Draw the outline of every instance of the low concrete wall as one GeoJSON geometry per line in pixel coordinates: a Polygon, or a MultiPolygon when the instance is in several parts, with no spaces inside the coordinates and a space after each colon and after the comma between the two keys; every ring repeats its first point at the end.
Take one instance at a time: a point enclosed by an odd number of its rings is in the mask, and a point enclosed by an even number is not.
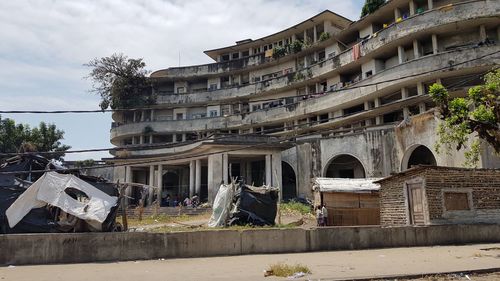
{"type": "Polygon", "coordinates": [[[489,243],[500,242],[500,225],[442,225],[440,226],[383,228],[379,227],[334,227],[308,230],[300,229],[263,229],[238,231],[234,230],[222,230],[191,232],[161,233],[86,233],[64,234],[24,234],[0,235],[0,265],[25,264],[75,263],[167,258],[179,258],[274,253],[287,253],[313,251],[326,251],[337,250],[440,245],[474,243],[489,243]]]}

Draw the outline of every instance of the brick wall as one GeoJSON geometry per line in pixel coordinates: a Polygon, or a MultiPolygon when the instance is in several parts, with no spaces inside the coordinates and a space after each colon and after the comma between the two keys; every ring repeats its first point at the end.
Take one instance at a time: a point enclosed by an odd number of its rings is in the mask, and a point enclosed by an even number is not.
{"type": "Polygon", "coordinates": [[[484,169],[470,169],[439,167],[418,167],[385,179],[381,181],[380,200],[381,224],[386,226],[397,225],[404,225],[408,223],[405,190],[404,185],[406,182],[419,177],[423,178],[425,182],[425,192],[427,211],[430,224],[467,223],[500,223],[500,170],[484,169]],[[454,192],[464,192],[469,194],[471,210],[463,211],[446,211],[444,207],[443,191],[454,192]]]}

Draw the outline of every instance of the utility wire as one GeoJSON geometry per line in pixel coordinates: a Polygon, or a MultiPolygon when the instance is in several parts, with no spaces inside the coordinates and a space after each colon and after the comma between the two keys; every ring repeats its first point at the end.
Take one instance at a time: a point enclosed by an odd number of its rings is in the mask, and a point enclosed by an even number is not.
{"type": "MultiPolygon", "coordinates": [[[[334,90],[327,90],[322,94],[330,94],[361,88],[373,86],[396,81],[413,77],[416,77],[448,69],[477,60],[500,53],[500,51],[496,51],[476,58],[453,64],[440,68],[419,73],[386,80],[379,82],[356,86],[346,87],[334,90]]],[[[158,109],[154,107],[138,107],[136,108],[106,109],[107,110],[61,110],[51,111],[29,110],[0,110],[0,113],[9,114],[52,114],[87,113],[121,112],[145,110],[158,109]]],[[[289,98],[301,98],[308,97],[313,94],[308,94],[304,95],[300,95],[286,96],[278,98],[269,99],[253,100],[252,103],[259,102],[265,102],[280,101],[289,98]]],[[[218,105],[231,105],[234,103],[221,103],[218,105]]],[[[273,78],[272,80],[282,78],[273,78]]],[[[232,114],[236,116],[241,114],[232,114]]]]}
{"type": "MultiPolygon", "coordinates": [[[[185,142],[165,144],[164,143],[154,144],[144,144],[121,146],[117,146],[109,148],[102,148],[78,150],[73,150],[63,151],[64,154],[109,151],[114,151],[162,148],[168,148],[188,145],[189,144],[205,141],[215,141],[233,138],[235,134],[225,135],[218,137],[206,137],[199,139],[185,142]]],[[[405,103],[414,99],[429,96],[425,94],[411,97],[403,100],[399,100],[382,105],[376,108],[361,110],[353,113],[312,121],[306,123],[289,125],[282,128],[285,130],[291,130],[305,126],[315,125],[319,123],[323,123],[334,120],[348,117],[372,111],[376,109],[380,109],[400,103],[405,103]]],[[[50,155],[62,152],[50,151],[44,151],[42,152],[7,153],[0,153],[0,156],[11,156],[34,155],[50,155]]],[[[474,75],[474,76],[456,83],[449,85],[448,88],[458,87],[476,79],[476,78],[485,74],[486,72],[485,72],[474,75]]],[[[255,135],[260,135],[264,133],[271,133],[278,132],[282,129],[274,128],[269,129],[265,129],[259,132],[238,134],[238,136],[255,135]]]]}
{"type": "MultiPolygon", "coordinates": [[[[298,144],[297,137],[301,137],[301,138],[321,133],[338,131],[335,129],[321,129],[305,134],[297,135],[286,137],[281,137],[276,140],[270,139],[268,142],[250,145],[232,149],[195,155],[196,156],[174,155],[165,157],[161,159],[155,159],[135,161],[124,163],[120,163],[101,165],[97,165],[79,168],[69,168],[52,170],[48,169],[43,170],[21,171],[0,172],[0,175],[14,175],[34,173],[39,173],[55,171],[58,172],[65,172],[78,171],[82,169],[93,169],[110,168],[134,165],[142,165],[167,161],[179,160],[196,157],[203,157],[212,155],[244,150],[246,149],[275,144],[285,144],[287,143],[298,144]]],[[[455,86],[466,83],[468,81],[459,81],[455,86]]],[[[126,158],[119,158],[116,160],[129,160],[126,158]]],[[[161,157],[161,155],[156,155],[153,157],[161,157]]],[[[306,124],[300,124],[300,126],[304,126],[306,124]]],[[[317,121],[309,123],[317,123],[317,121]]],[[[294,133],[292,130],[290,133],[294,133]]],[[[390,105],[395,103],[391,103],[390,105]]]]}

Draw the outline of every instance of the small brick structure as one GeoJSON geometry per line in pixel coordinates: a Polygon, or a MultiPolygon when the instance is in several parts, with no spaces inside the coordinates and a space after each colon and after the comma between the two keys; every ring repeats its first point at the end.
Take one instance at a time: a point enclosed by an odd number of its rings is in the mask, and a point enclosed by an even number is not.
{"type": "Polygon", "coordinates": [[[432,166],[416,166],[404,172],[393,175],[375,182],[380,184],[380,219],[383,226],[423,225],[442,224],[466,224],[477,223],[500,224],[500,169],[472,169],[432,166]]]}

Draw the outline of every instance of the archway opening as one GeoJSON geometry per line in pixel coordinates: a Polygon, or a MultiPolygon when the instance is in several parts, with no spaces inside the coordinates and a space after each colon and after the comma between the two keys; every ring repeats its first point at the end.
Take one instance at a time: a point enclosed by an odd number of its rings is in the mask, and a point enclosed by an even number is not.
{"type": "Polygon", "coordinates": [[[419,165],[436,165],[436,160],[432,152],[426,147],[422,145],[421,145],[417,147],[411,152],[410,158],[409,156],[407,163],[404,168],[405,170],[412,167],[412,166],[419,165]]]}
{"type": "Polygon", "coordinates": [[[356,158],[352,156],[348,155],[341,155],[332,159],[329,164],[326,171],[325,176],[332,178],[365,178],[366,173],[363,166],[360,161],[356,158]]]}
{"type": "Polygon", "coordinates": [[[282,200],[286,201],[297,197],[296,182],[296,175],[293,169],[288,163],[284,162],[282,162],[282,200]]]}

